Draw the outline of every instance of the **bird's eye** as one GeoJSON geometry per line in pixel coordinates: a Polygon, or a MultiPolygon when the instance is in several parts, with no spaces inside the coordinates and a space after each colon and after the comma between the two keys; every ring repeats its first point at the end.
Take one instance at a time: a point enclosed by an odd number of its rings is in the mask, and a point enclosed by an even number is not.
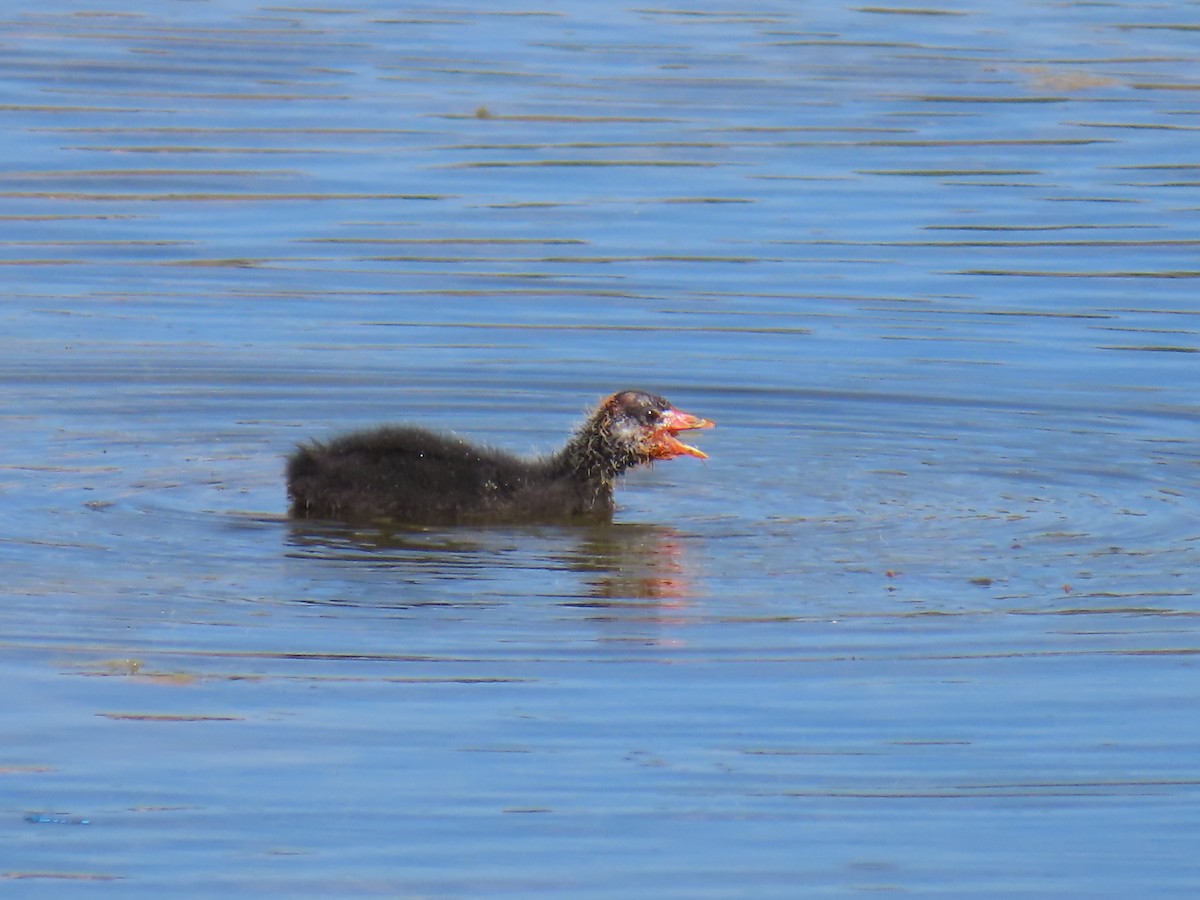
{"type": "Polygon", "coordinates": [[[650,422],[657,422],[661,416],[660,412],[656,409],[651,408],[646,411],[646,419],[650,422]]]}

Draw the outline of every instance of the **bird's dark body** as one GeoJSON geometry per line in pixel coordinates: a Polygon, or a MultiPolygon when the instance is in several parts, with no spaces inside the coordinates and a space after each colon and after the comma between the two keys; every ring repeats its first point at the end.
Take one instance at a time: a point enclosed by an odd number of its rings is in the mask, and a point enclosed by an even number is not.
{"type": "Polygon", "coordinates": [[[503,451],[474,444],[456,437],[409,426],[385,426],[344,435],[328,442],[303,445],[290,457],[287,473],[293,516],[360,521],[387,520],[418,524],[452,524],[514,519],[541,520],[611,517],[614,507],[611,483],[573,477],[555,456],[527,460],[503,451]]]}

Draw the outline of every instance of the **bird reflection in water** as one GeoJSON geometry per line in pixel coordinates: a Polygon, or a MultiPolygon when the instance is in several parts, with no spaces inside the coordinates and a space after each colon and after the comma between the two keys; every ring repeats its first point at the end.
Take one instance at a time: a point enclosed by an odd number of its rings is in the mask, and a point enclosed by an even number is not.
{"type": "Polygon", "coordinates": [[[617,607],[634,605],[671,607],[684,606],[693,595],[693,585],[686,562],[686,542],[683,535],[671,528],[645,525],[625,525],[590,530],[569,561],[571,566],[584,574],[588,598],[575,601],[569,605],[595,607],[617,607]]]}
{"type": "MultiPolygon", "coordinates": [[[[658,610],[672,619],[696,595],[695,568],[687,559],[688,538],[672,527],[641,524],[524,527],[371,529],[324,523],[293,521],[289,530],[290,558],[354,565],[352,571],[386,570],[392,582],[406,585],[404,606],[426,605],[414,598],[424,586],[444,592],[448,584],[458,584],[462,605],[477,605],[476,597],[485,592],[491,599],[514,604],[527,597],[552,596],[560,606],[635,611],[658,610]],[[573,589],[563,593],[561,579],[556,577],[553,594],[545,592],[549,576],[572,572],[579,577],[573,589]]],[[[388,591],[386,602],[366,605],[396,605],[395,593],[388,591]]],[[[356,577],[355,585],[364,589],[368,584],[356,577]]],[[[370,591],[358,590],[356,596],[369,596],[370,591]]]]}

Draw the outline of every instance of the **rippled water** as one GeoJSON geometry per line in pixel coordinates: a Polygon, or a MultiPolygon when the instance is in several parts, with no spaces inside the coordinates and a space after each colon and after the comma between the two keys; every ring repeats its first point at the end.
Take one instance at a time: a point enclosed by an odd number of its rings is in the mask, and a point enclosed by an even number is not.
{"type": "Polygon", "coordinates": [[[0,879],[27,895],[815,896],[883,891],[956,895],[1189,896],[1200,879],[1198,679],[1200,157],[1195,7],[1106,4],[686,7],[389,5],[371,2],[324,7],[54,3],[4,15],[0,32],[0,268],[5,280],[0,349],[2,636],[0,879]],[[381,420],[415,420],[532,453],[553,448],[598,396],[642,386],[720,424],[701,438],[710,461],[681,460],[627,477],[613,527],[365,531],[287,522],[281,465],[294,442],[381,420]]]}

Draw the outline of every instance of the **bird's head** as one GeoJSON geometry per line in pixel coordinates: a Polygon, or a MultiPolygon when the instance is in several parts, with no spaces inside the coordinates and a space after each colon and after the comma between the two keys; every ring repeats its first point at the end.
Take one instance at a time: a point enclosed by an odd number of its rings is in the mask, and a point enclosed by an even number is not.
{"type": "Polygon", "coordinates": [[[628,390],[611,395],[602,403],[595,417],[605,438],[636,464],[689,456],[705,459],[707,455],[703,451],[680,440],[677,436],[680,432],[714,427],[713,422],[678,410],[662,397],[637,390],[628,390]]]}

